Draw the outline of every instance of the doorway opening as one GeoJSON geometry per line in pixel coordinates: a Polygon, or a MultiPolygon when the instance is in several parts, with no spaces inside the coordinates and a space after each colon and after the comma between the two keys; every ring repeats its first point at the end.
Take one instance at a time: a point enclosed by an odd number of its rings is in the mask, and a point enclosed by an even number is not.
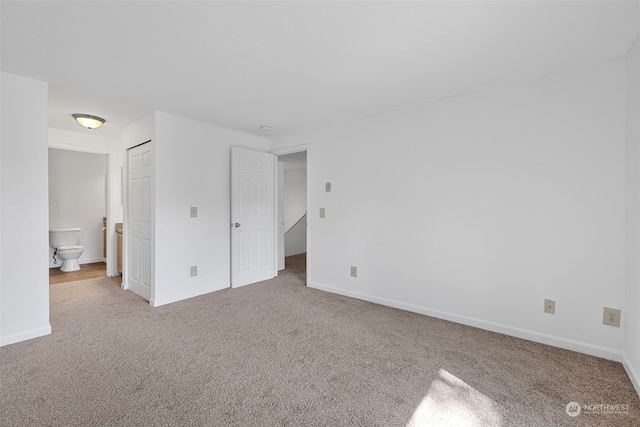
{"type": "Polygon", "coordinates": [[[279,246],[278,251],[284,262],[280,263],[278,270],[290,270],[297,274],[306,274],[307,258],[307,150],[278,155],[279,178],[278,183],[278,220],[279,246]]]}
{"type": "Polygon", "coordinates": [[[79,245],[84,248],[78,259],[80,270],[65,272],[60,270],[63,261],[53,248],[49,247],[49,270],[50,284],[54,284],[107,276],[106,266],[108,254],[108,246],[106,229],[108,206],[108,155],[53,148],[49,148],[49,229],[81,228],[81,232],[79,245]]]}

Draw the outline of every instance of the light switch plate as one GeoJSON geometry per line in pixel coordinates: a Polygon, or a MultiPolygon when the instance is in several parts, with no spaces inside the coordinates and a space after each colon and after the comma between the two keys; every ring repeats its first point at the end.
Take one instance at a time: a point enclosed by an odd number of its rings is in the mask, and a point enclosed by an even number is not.
{"type": "Polygon", "coordinates": [[[320,208],[320,210],[319,214],[320,218],[325,218],[325,208],[320,208]]]}
{"type": "Polygon", "coordinates": [[[191,266],[190,269],[190,277],[194,277],[197,276],[197,266],[191,266]]]}
{"type": "Polygon", "coordinates": [[[331,192],[331,182],[327,182],[325,185],[325,191],[327,192],[331,192]]]}
{"type": "Polygon", "coordinates": [[[194,218],[198,216],[198,208],[196,207],[191,207],[190,210],[190,217],[194,218]]]}
{"type": "Polygon", "coordinates": [[[350,269],[350,276],[355,278],[356,276],[357,278],[357,267],[355,266],[351,266],[350,269]]]}

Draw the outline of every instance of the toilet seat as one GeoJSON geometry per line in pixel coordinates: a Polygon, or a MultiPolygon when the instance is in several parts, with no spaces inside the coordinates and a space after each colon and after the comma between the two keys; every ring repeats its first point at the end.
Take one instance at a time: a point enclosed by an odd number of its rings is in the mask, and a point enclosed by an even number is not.
{"type": "Polygon", "coordinates": [[[84,250],[84,246],[78,245],[71,245],[67,246],[62,246],[58,248],[57,249],[57,253],[62,253],[75,251],[84,250]]]}

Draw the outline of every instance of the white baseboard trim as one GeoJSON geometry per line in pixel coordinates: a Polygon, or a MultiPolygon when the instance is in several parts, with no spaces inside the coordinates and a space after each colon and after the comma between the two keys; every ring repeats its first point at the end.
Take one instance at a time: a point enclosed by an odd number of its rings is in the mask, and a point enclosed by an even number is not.
{"type": "Polygon", "coordinates": [[[96,258],[94,259],[87,259],[80,261],[79,262],[80,265],[85,264],[93,263],[104,262],[106,263],[106,259],[104,258],[96,258]]]}
{"type": "Polygon", "coordinates": [[[639,397],[640,395],[640,376],[631,363],[627,356],[626,352],[623,352],[623,359],[622,363],[635,389],[639,397]]]}
{"type": "MultiPolygon", "coordinates": [[[[106,263],[106,259],[104,258],[98,258],[96,259],[91,259],[79,261],[79,265],[94,263],[102,262],[106,263]]],[[[61,260],[56,264],[51,264],[50,262],[49,267],[50,269],[55,268],[59,268],[63,265],[61,260]]]]}
{"type": "Polygon", "coordinates": [[[313,282],[308,282],[309,287],[324,291],[404,310],[482,329],[565,349],[618,362],[624,362],[623,352],[619,350],[533,331],[456,314],[427,308],[415,305],[346,290],[313,282]]]}
{"type": "Polygon", "coordinates": [[[168,304],[180,301],[199,296],[231,287],[228,281],[227,283],[211,287],[195,289],[188,293],[180,295],[176,295],[166,298],[151,298],[148,303],[153,307],[157,307],[168,304]]]}
{"type": "Polygon", "coordinates": [[[40,328],[8,335],[0,337],[0,347],[39,337],[51,334],[52,329],[50,325],[40,328]]]}

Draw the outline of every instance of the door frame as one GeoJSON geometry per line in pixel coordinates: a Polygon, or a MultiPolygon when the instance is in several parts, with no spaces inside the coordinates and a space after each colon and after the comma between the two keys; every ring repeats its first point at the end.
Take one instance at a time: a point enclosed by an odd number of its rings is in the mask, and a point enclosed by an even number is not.
{"type": "Polygon", "coordinates": [[[116,264],[117,259],[116,247],[111,236],[115,236],[115,207],[112,201],[112,183],[113,177],[111,171],[113,160],[111,150],[92,147],[84,147],[77,145],[67,144],[54,141],[49,141],[48,148],[92,154],[106,155],[107,163],[106,196],[107,234],[106,277],[112,277],[117,275],[116,264]]]}
{"type": "MultiPolygon", "coordinates": [[[[307,240],[306,247],[306,286],[311,280],[311,265],[312,249],[311,230],[313,222],[309,218],[311,202],[311,195],[309,189],[309,177],[310,173],[309,162],[310,144],[301,144],[292,146],[271,150],[270,153],[277,156],[276,161],[279,161],[279,156],[284,155],[302,152],[307,152],[307,171],[306,206],[307,216],[306,239],[307,240]]],[[[277,230],[278,207],[276,202],[275,222],[276,230],[277,230]]],[[[276,254],[279,249],[279,245],[277,239],[275,239],[275,246],[276,254]]],[[[277,258],[276,260],[276,273],[277,271],[277,258]]]]}
{"type": "Polygon", "coordinates": [[[284,211],[283,203],[284,205],[284,163],[280,161],[278,157],[276,157],[276,173],[275,198],[276,204],[274,209],[274,213],[276,220],[276,238],[278,241],[276,244],[276,277],[285,268],[285,264],[284,219],[283,215],[284,211]],[[279,257],[282,253],[282,258],[279,257]]]}

